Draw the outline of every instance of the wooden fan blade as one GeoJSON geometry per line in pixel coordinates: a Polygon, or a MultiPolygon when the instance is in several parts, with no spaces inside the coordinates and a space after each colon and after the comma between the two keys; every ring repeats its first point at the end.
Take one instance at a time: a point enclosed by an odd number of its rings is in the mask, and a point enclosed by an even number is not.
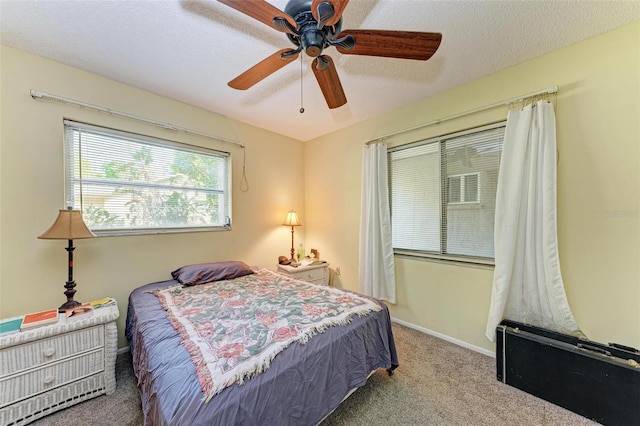
{"type": "Polygon", "coordinates": [[[299,53],[288,55],[284,57],[280,56],[284,53],[293,51],[290,49],[282,49],[278,51],[252,67],[228,83],[229,86],[235,89],[242,90],[246,90],[273,73],[288,64],[293,62],[299,55],[299,53]]]}
{"type": "Polygon", "coordinates": [[[317,21],[320,19],[317,15],[317,6],[319,3],[326,2],[330,3],[333,7],[334,11],[334,16],[328,20],[325,24],[325,26],[331,26],[336,24],[341,17],[344,10],[348,4],[349,0],[313,0],[312,3],[311,9],[313,17],[317,21]]]}
{"type": "Polygon", "coordinates": [[[261,22],[281,32],[286,32],[283,28],[276,26],[273,22],[273,18],[277,17],[281,17],[287,20],[293,28],[296,28],[297,24],[289,15],[264,0],[218,0],[219,2],[224,4],[261,22]]]}
{"type": "Polygon", "coordinates": [[[436,33],[380,30],[345,30],[339,34],[337,39],[349,35],[355,37],[355,48],[348,50],[337,45],[337,50],[343,54],[349,54],[374,56],[407,59],[427,60],[437,51],[443,34],[436,33]]]}
{"type": "Polygon", "coordinates": [[[329,56],[323,55],[314,59],[312,66],[313,72],[317,80],[329,108],[332,109],[337,108],[347,103],[346,97],[332,59],[329,56]]]}

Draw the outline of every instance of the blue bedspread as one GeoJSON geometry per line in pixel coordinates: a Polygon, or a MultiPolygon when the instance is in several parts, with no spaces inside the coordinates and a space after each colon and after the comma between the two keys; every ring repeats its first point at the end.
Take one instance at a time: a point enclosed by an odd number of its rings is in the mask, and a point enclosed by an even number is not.
{"type": "Polygon", "coordinates": [[[135,290],[130,294],[125,333],[133,356],[134,371],[137,377],[146,425],[316,425],[332,412],[353,389],[364,385],[371,372],[379,368],[396,368],[398,363],[388,310],[380,301],[383,310],[361,317],[355,316],[350,324],[331,327],[310,339],[306,344],[293,343],[276,357],[267,370],[239,385],[231,385],[207,402],[195,375],[195,369],[189,354],[180,342],[180,337],[168,320],[156,297],[147,291],[175,285],[176,281],[171,280],[145,285],[135,290]]]}

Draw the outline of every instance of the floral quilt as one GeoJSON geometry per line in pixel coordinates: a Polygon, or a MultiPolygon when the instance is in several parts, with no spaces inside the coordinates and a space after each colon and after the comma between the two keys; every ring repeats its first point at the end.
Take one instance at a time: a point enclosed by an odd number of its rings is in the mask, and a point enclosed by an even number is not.
{"type": "Polygon", "coordinates": [[[308,283],[262,268],[254,268],[254,274],[234,279],[187,287],[177,286],[155,292],[173,327],[179,332],[182,344],[190,354],[196,369],[198,379],[207,400],[233,383],[242,384],[245,378],[250,378],[267,369],[274,357],[293,342],[305,343],[317,333],[321,333],[329,327],[348,323],[353,315],[365,316],[372,311],[380,311],[381,307],[373,300],[333,288],[308,283]]]}

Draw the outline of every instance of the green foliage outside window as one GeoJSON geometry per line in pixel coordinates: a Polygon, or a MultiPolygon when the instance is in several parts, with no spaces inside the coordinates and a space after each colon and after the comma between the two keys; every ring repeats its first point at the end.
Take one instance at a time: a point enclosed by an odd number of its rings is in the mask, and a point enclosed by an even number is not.
{"type": "Polygon", "coordinates": [[[229,220],[229,195],[227,185],[229,177],[228,154],[185,146],[174,143],[162,144],[156,141],[138,140],[132,136],[122,137],[120,132],[111,134],[105,130],[98,131],[92,126],[79,127],[66,126],[68,158],[73,157],[73,175],[68,171],[67,191],[73,194],[74,203],[82,206],[84,219],[91,230],[147,230],[190,229],[202,227],[225,227],[229,220]]]}

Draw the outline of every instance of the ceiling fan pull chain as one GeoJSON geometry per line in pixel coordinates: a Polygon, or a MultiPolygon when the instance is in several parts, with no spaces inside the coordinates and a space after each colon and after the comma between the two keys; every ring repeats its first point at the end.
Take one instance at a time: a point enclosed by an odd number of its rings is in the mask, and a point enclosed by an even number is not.
{"type": "Polygon", "coordinates": [[[300,88],[301,98],[300,96],[301,106],[299,112],[302,114],[305,110],[303,106],[303,55],[300,55],[300,88]]]}

